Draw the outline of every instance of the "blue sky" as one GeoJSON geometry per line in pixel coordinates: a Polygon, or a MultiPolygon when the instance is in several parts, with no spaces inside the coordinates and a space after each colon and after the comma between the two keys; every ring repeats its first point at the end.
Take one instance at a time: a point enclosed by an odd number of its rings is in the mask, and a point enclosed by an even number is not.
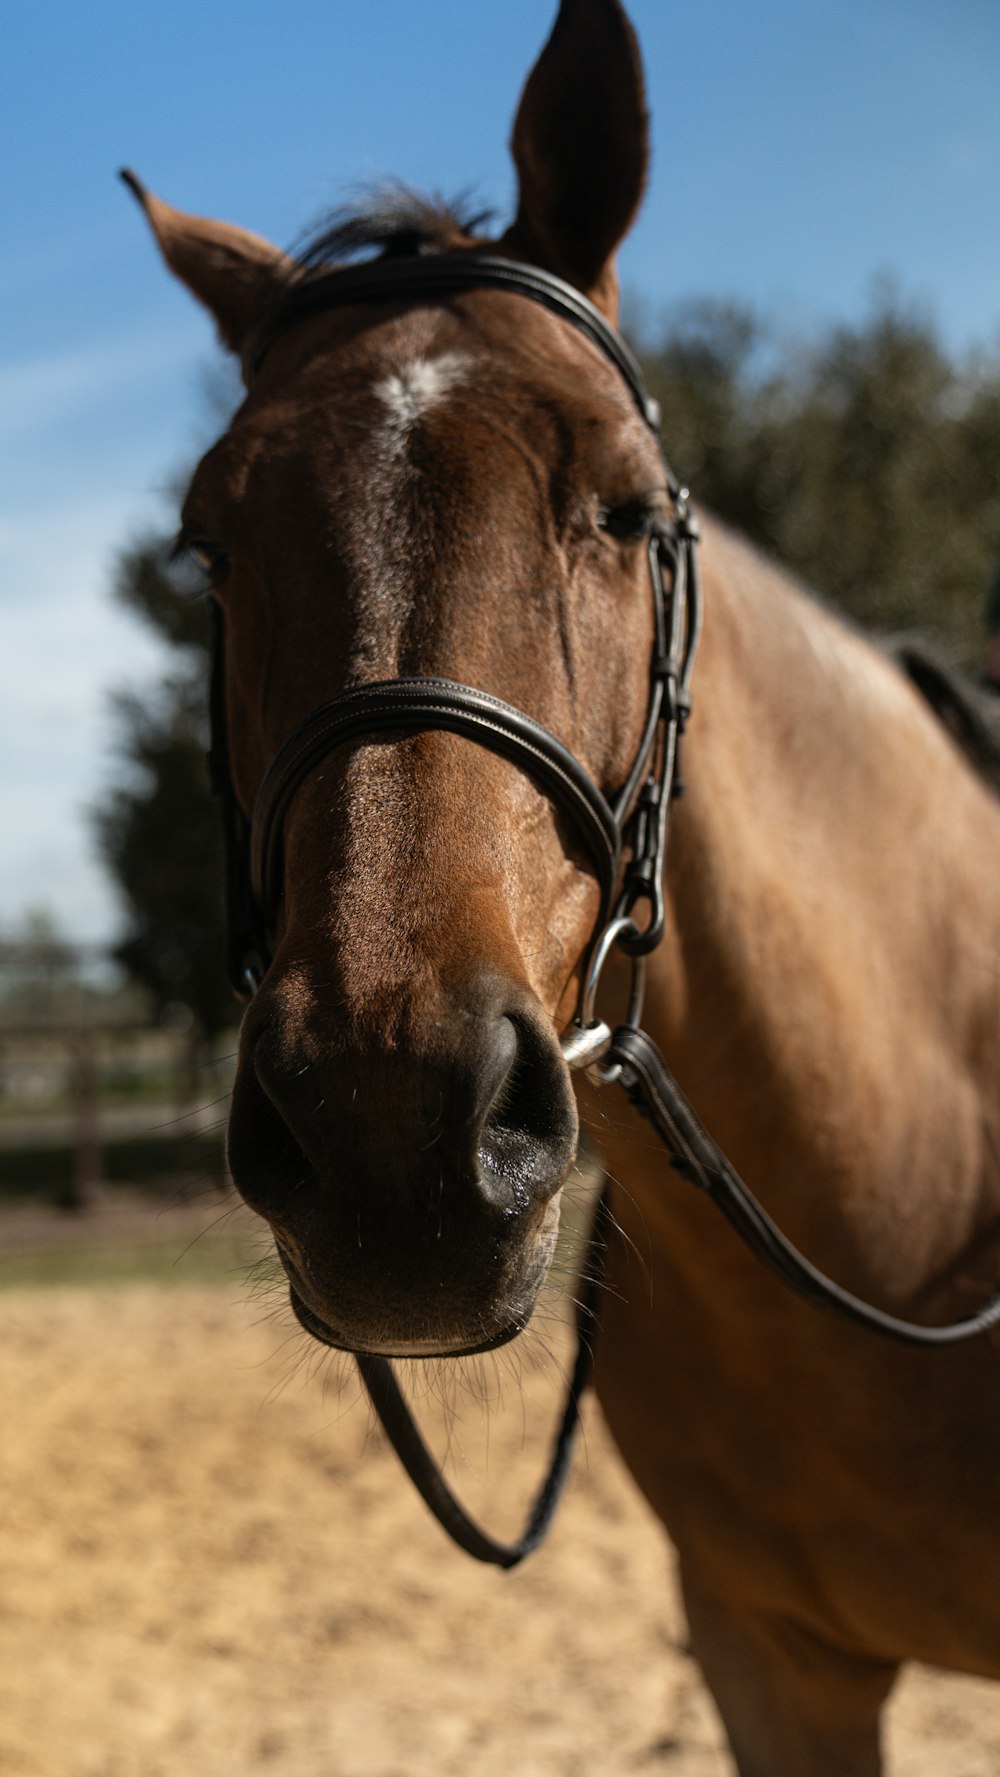
{"type": "MultiPolygon", "coordinates": [[[[155,645],[109,598],[114,551],[148,524],[170,524],[167,485],[206,440],[202,384],[214,349],[210,324],[161,269],[134,205],[112,175],[125,162],[171,203],[240,222],[286,244],[329,203],[387,172],[449,195],[469,185],[505,213],[514,193],[505,147],[517,92],[554,16],[555,0],[507,0],[501,7],[451,0],[176,1],[155,10],[116,0],[10,0],[0,75],[3,253],[0,275],[0,824],[4,837],[0,930],[16,922],[26,905],[44,903],[79,937],[112,936],[120,913],[91,849],[85,814],[109,776],[108,687],[149,681],[162,663],[155,645]]],[[[733,296],[758,304],[795,334],[863,314],[882,276],[934,317],[954,350],[1000,341],[1000,6],[989,0],[740,0],[632,0],[644,49],[654,123],[654,173],[645,212],[621,259],[624,283],[652,312],[691,295],[733,296]]]]}

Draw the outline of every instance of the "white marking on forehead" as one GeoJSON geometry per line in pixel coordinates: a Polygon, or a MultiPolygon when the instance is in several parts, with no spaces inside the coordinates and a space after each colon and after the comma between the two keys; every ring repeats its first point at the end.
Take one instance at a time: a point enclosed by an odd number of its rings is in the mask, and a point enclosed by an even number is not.
{"type": "Polygon", "coordinates": [[[440,403],[450,391],[466,378],[470,367],[470,358],[459,352],[446,352],[435,358],[418,357],[402,371],[388,375],[375,384],[374,393],[387,409],[387,428],[395,443],[403,443],[409,432],[429,410],[440,403]]]}

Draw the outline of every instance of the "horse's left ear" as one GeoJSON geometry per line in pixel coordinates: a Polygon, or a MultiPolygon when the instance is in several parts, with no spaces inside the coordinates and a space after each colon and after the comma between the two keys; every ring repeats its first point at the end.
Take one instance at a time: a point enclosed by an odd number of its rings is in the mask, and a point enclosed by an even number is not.
{"type": "Polygon", "coordinates": [[[641,57],[634,29],[618,0],[562,0],[552,33],[525,85],[512,134],[511,149],[519,179],[519,206],[516,220],[501,244],[504,249],[543,266],[583,290],[613,321],[617,319],[617,282],[613,253],[631,225],[643,194],[648,162],[648,120],[641,57]]]}
{"type": "Polygon", "coordinates": [[[186,214],[151,194],[131,171],[124,169],[120,175],[141,206],[168,267],[213,314],[223,345],[237,354],[293,267],[291,259],[260,236],[234,226],[186,214]]]}

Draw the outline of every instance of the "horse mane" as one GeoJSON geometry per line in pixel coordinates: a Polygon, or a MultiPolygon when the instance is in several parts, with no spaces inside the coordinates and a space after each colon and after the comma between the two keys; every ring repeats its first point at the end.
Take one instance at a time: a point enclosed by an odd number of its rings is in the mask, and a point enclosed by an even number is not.
{"type": "Polygon", "coordinates": [[[902,672],[920,693],[979,775],[1000,795],[1000,698],[948,662],[923,640],[906,637],[888,643],[888,652],[902,672]]]}
{"type": "Polygon", "coordinates": [[[447,252],[458,244],[467,245],[492,219],[492,211],[475,206],[468,193],[450,201],[420,193],[402,182],[388,181],[368,190],[362,198],[330,211],[290,248],[287,275],[272,286],[259,321],[260,333],[280,324],[286,307],[293,308],[302,285],[359,259],[420,256],[447,252]]]}
{"type": "Polygon", "coordinates": [[[366,253],[388,256],[408,256],[447,251],[459,237],[469,238],[481,232],[492,219],[492,211],[476,206],[467,192],[450,201],[420,193],[402,182],[386,182],[367,192],[364,198],[333,210],[311,229],[294,252],[298,276],[315,275],[366,253]]]}

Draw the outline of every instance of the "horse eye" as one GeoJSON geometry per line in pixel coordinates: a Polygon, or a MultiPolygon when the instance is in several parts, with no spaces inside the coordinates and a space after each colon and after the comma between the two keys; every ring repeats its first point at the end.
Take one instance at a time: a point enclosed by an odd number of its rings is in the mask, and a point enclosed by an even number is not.
{"type": "Polygon", "coordinates": [[[644,503],[626,505],[616,508],[599,507],[596,517],[598,528],[606,532],[617,540],[638,541],[650,536],[657,521],[657,515],[653,508],[644,503]]]}
{"type": "Polygon", "coordinates": [[[224,578],[229,566],[229,557],[224,547],[209,540],[182,532],[173,550],[171,559],[175,562],[186,561],[192,563],[201,570],[212,585],[216,585],[224,578]]]}

